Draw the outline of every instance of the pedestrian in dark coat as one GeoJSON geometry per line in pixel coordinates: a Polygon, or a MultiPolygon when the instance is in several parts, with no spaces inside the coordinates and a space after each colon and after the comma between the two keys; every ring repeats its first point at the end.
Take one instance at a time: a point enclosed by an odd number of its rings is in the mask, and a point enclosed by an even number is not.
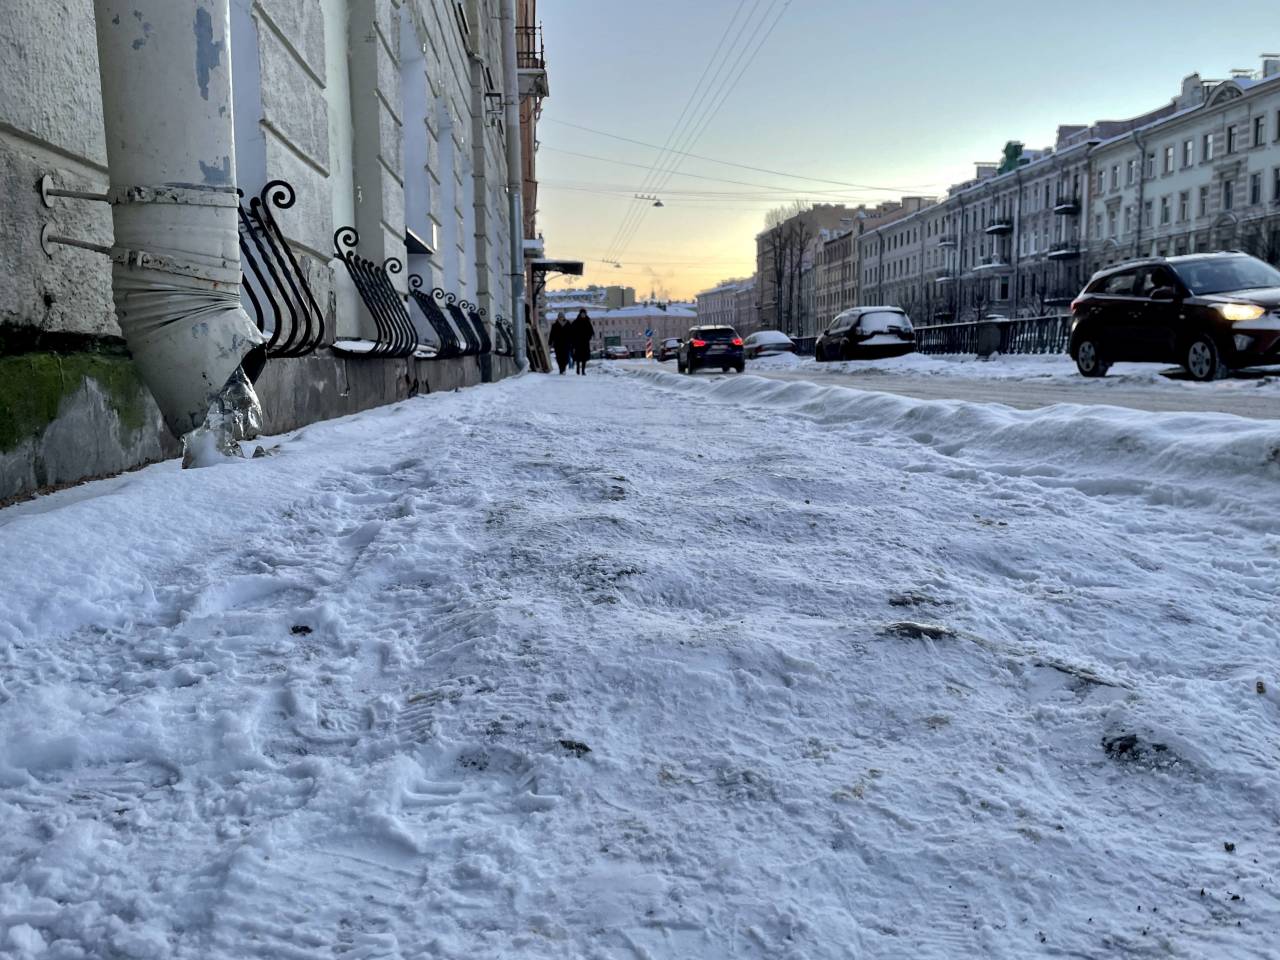
{"type": "Polygon", "coordinates": [[[594,334],[594,328],[585,309],[581,309],[570,327],[576,371],[579,375],[585,375],[587,363],[591,353],[591,344],[594,334]]]}
{"type": "Polygon", "coordinates": [[[549,334],[549,344],[555,355],[560,375],[564,374],[572,358],[572,351],[570,325],[561,311],[553,322],[549,334]]]}

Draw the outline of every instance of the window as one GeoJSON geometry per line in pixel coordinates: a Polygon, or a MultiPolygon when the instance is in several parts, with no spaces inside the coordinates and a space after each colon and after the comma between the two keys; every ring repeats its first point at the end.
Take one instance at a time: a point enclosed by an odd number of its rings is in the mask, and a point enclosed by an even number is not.
{"type": "Polygon", "coordinates": [[[1160,199],[1160,225],[1168,225],[1171,221],[1171,199],[1168,195],[1160,199]]]}
{"type": "Polygon", "coordinates": [[[1236,151],[1237,147],[1237,125],[1229,125],[1226,131],[1226,154],[1230,155],[1236,151]]]}
{"type": "Polygon", "coordinates": [[[1253,146],[1261,146],[1265,144],[1265,125],[1266,127],[1265,117],[1260,116],[1255,118],[1253,122],[1254,127],[1253,146]]]}
{"type": "Polygon", "coordinates": [[[1190,191],[1184,191],[1179,194],[1178,217],[1178,222],[1185,222],[1189,220],[1190,216],[1190,191]]]}
{"type": "Polygon", "coordinates": [[[1201,186],[1199,192],[1199,197],[1198,216],[1203,217],[1207,216],[1209,212],[1210,187],[1206,186],[1201,186]]]}
{"type": "Polygon", "coordinates": [[[1175,155],[1174,147],[1171,145],[1164,148],[1164,173],[1169,174],[1174,171],[1175,155]]]}
{"type": "Polygon", "coordinates": [[[1280,205],[1280,167],[1273,168],[1273,203],[1280,205]]]}
{"type": "Polygon", "coordinates": [[[1234,181],[1229,179],[1223,181],[1222,188],[1222,209],[1231,211],[1234,207],[1234,181]]]}
{"type": "Polygon", "coordinates": [[[1115,190],[1119,188],[1119,165],[1113,165],[1111,169],[1111,189],[1115,190]]]}
{"type": "Polygon", "coordinates": [[[1147,152],[1145,159],[1144,177],[1149,180],[1155,176],[1155,172],[1156,156],[1154,152],[1147,152]]]}
{"type": "Polygon", "coordinates": [[[1113,238],[1117,236],[1117,216],[1115,208],[1108,211],[1108,235],[1113,238]]]}
{"type": "Polygon", "coordinates": [[[1100,237],[1102,236],[1103,222],[1102,214],[1095,214],[1094,223],[1094,235],[1100,237]]]}
{"type": "Polygon", "coordinates": [[[1252,288],[1274,287],[1280,284],[1280,271],[1251,257],[1240,256],[1234,257],[1191,262],[1175,267],[1175,271],[1188,288],[1195,294],[1200,295],[1252,288]]]}
{"type": "Polygon", "coordinates": [[[1143,206],[1143,227],[1152,227],[1153,201],[1146,201],[1143,206]]]}
{"type": "Polygon", "coordinates": [[[1206,162],[1214,160],[1214,135],[1210,133],[1204,135],[1202,141],[1202,160],[1206,162]]]}
{"type": "Polygon", "coordinates": [[[1194,139],[1189,138],[1183,142],[1183,149],[1182,164],[1183,168],[1187,168],[1193,165],[1194,161],[1194,139]]]}
{"type": "Polygon", "coordinates": [[[1116,274],[1103,280],[1100,287],[1096,292],[1111,296],[1133,296],[1135,273],[1131,271],[1116,274]]]}
{"type": "Polygon", "coordinates": [[[1126,183],[1132,185],[1136,179],[1137,163],[1136,159],[1131,159],[1127,161],[1126,178],[1126,183]]]}
{"type": "Polygon", "coordinates": [[[1124,233],[1127,234],[1131,233],[1133,229],[1133,205],[1125,205],[1123,212],[1124,233]]]}
{"type": "Polygon", "coordinates": [[[1250,181],[1250,205],[1259,205],[1262,201],[1262,174],[1260,172],[1251,174],[1250,181]]]}

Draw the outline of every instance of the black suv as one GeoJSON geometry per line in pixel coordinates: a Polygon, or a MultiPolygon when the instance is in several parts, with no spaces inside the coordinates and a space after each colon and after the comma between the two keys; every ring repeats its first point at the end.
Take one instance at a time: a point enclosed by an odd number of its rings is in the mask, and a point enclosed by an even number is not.
{"type": "Polygon", "coordinates": [[[677,354],[678,372],[691,374],[704,367],[719,367],[726,373],[731,367],[741,374],[746,366],[742,339],[731,326],[698,326],[690,329],[677,354]]]}
{"type": "Polygon", "coordinates": [[[1070,352],[1084,376],[1102,376],[1115,361],[1173,362],[1183,365],[1195,380],[1213,380],[1235,367],[1280,363],[1280,270],[1244,253],[1210,253],[1126,262],[1097,272],[1071,306],[1073,317],[1070,352]]]}

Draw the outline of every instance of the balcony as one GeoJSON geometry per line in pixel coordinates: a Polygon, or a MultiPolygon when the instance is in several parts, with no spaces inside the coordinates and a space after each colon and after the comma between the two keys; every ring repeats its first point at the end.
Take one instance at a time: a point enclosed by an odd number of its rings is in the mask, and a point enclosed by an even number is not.
{"type": "Polygon", "coordinates": [[[955,247],[958,242],[958,238],[956,234],[952,233],[948,233],[940,235],[937,242],[939,247],[955,247]]]}
{"type": "Polygon", "coordinates": [[[1064,242],[1056,244],[1050,248],[1047,254],[1048,259],[1062,261],[1080,258],[1081,252],[1079,244],[1075,242],[1064,242]]]}
{"type": "Polygon", "coordinates": [[[1013,232],[1013,223],[1012,218],[1002,216],[994,219],[989,222],[985,230],[986,234],[991,235],[1007,235],[1013,232]]]}
{"type": "Polygon", "coordinates": [[[549,88],[541,26],[516,26],[517,64],[520,97],[541,97],[549,96],[549,88]]]}
{"type": "Polygon", "coordinates": [[[981,275],[1006,273],[1012,271],[1011,265],[1003,259],[996,257],[986,257],[972,267],[971,273],[981,275]]]}
{"type": "Polygon", "coordinates": [[[1076,197],[1059,197],[1056,202],[1053,208],[1053,212],[1058,215],[1079,215],[1081,208],[1080,200],[1076,197]]]}

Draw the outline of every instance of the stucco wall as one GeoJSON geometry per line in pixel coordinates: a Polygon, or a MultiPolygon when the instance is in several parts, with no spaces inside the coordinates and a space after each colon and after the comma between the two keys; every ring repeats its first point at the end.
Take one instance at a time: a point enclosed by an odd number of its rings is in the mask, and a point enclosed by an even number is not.
{"type": "Polygon", "coordinates": [[[42,205],[37,189],[39,178],[49,172],[63,188],[102,191],[107,184],[96,45],[91,0],[45,0],[21,3],[20,15],[9,3],[0,17],[0,200],[0,235],[3,239],[5,269],[0,272],[0,324],[93,334],[118,334],[111,301],[109,268],[102,256],[62,247],[51,260],[42,252],[39,241],[41,226],[52,222],[58,233],[100,243],[111,241],[110,213],[104,204],[58,199],[51,210],[42,205]]]}

